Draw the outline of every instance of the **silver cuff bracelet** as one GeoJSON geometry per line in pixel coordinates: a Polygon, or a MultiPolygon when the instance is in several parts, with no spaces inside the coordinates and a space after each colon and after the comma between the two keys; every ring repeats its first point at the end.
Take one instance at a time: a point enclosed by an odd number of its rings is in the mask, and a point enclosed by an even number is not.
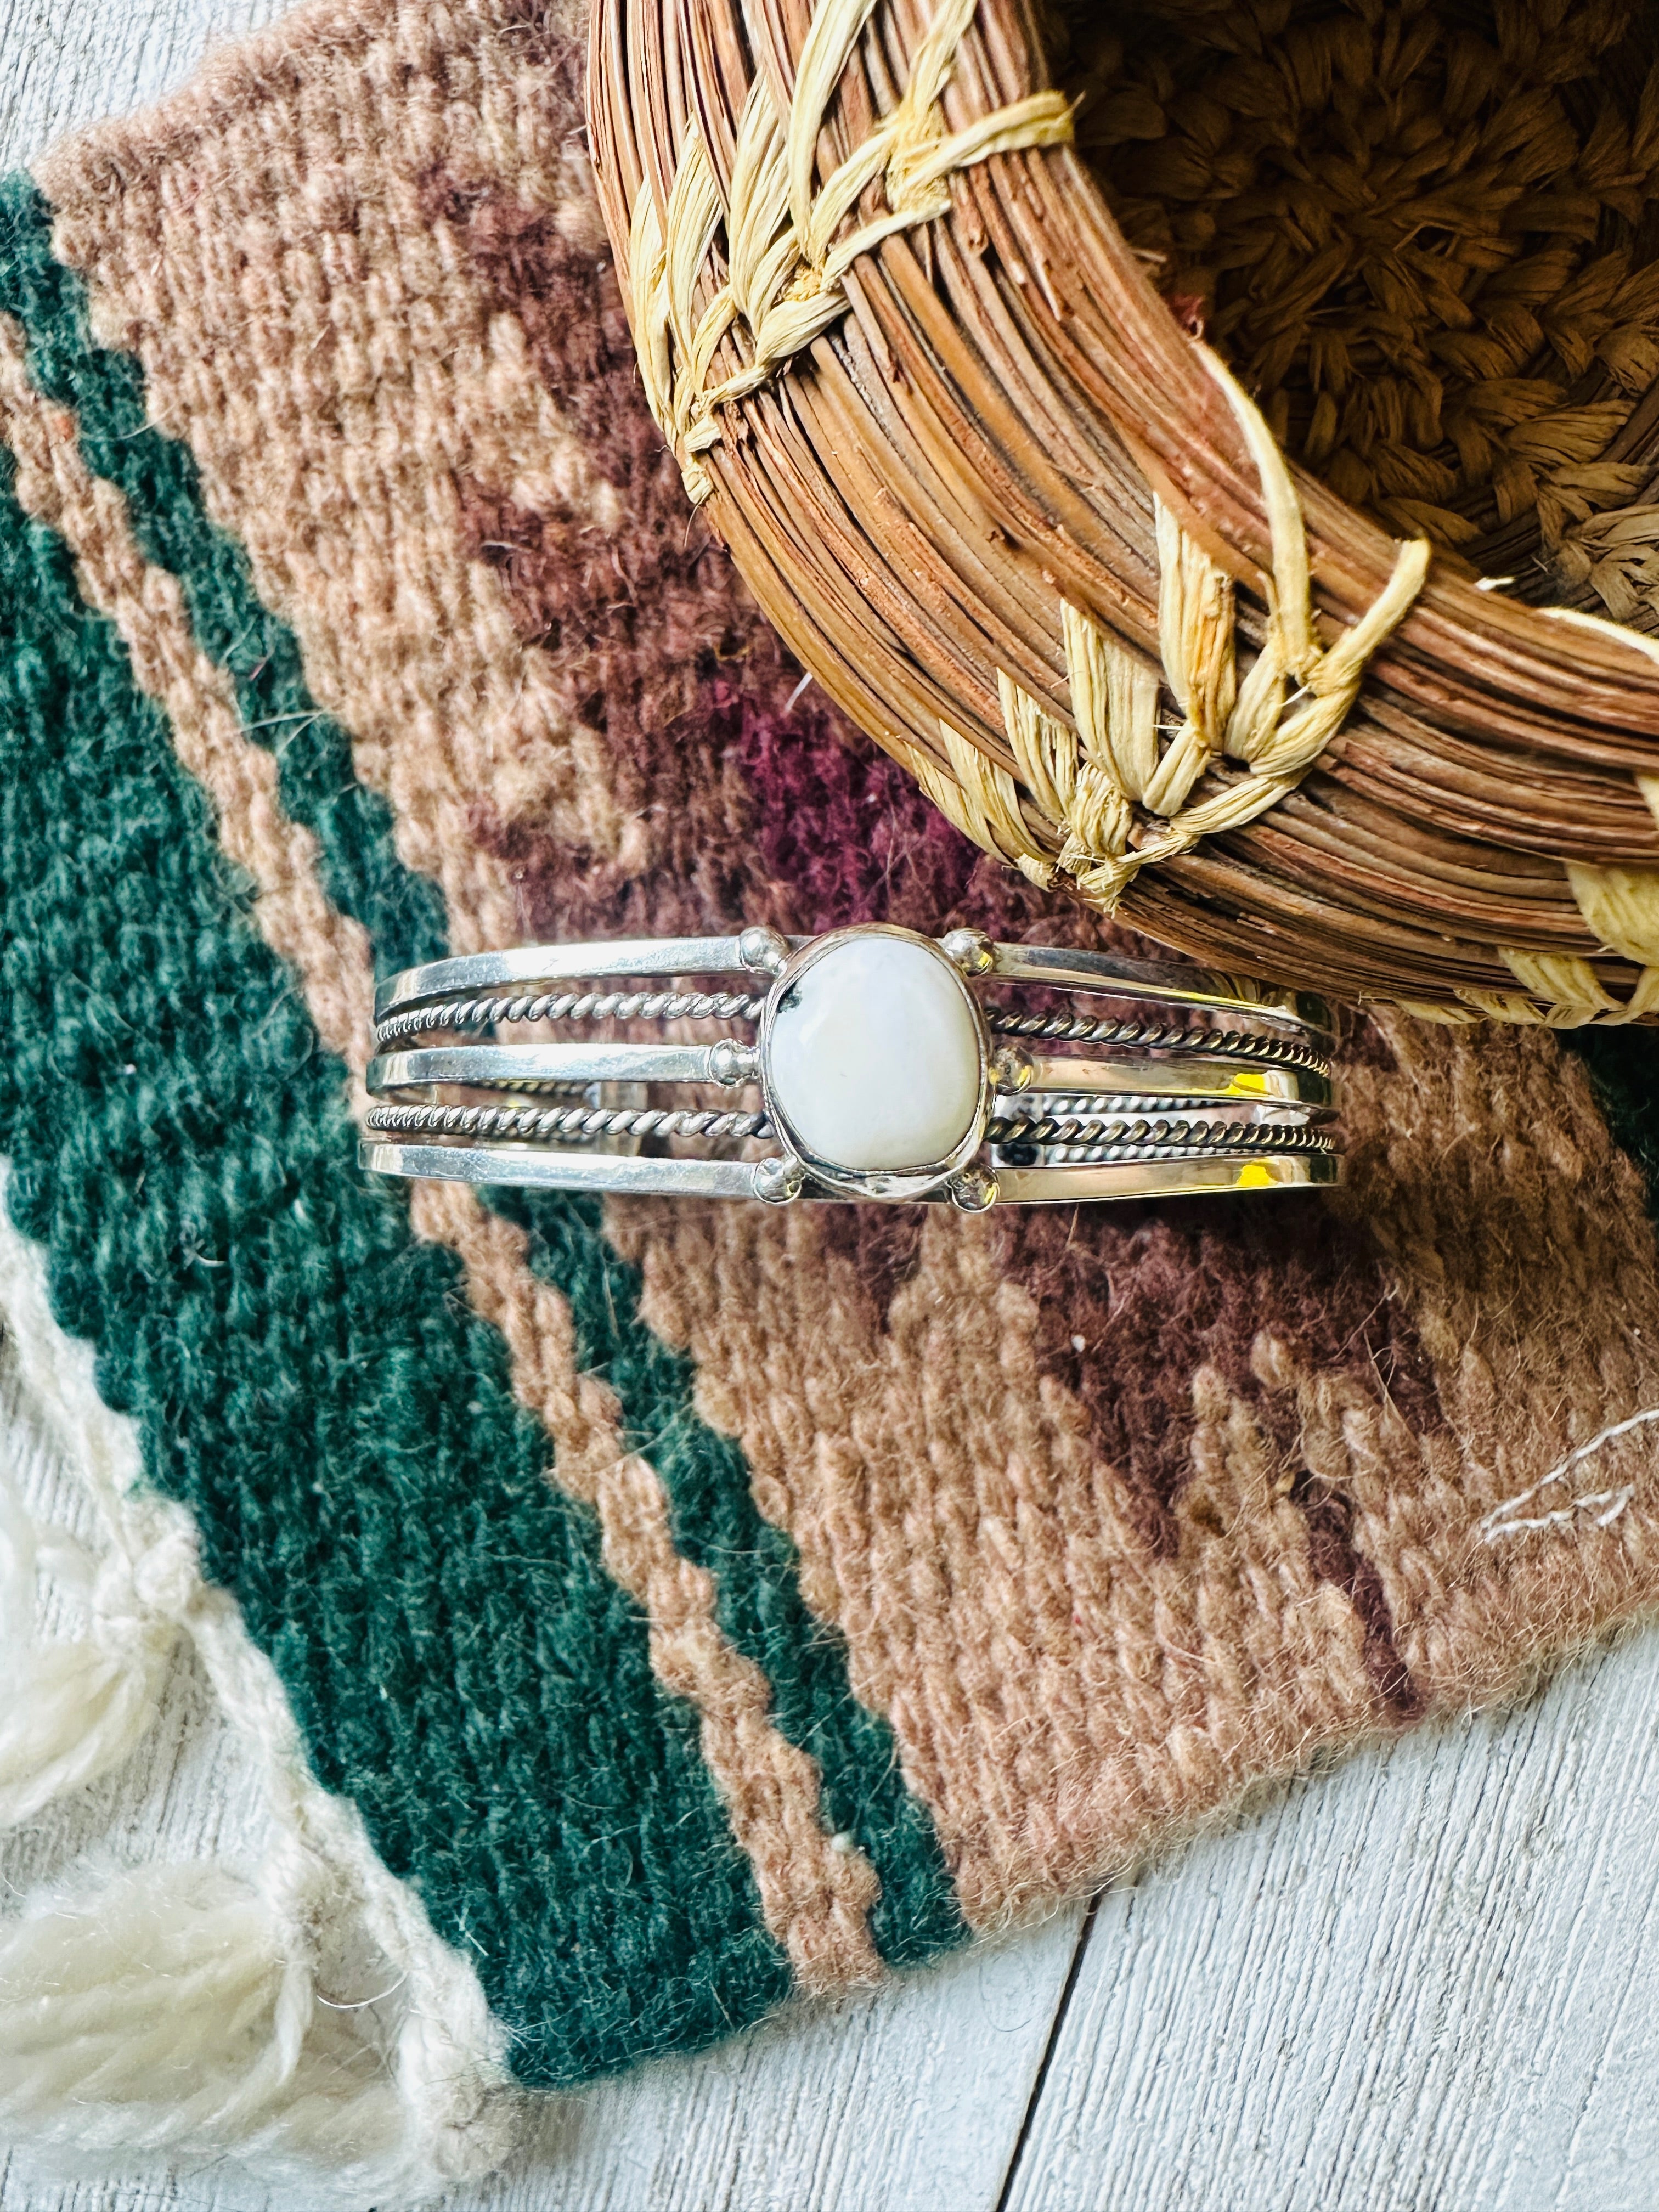
{"type": "Polygon", "coordinates": [[[534,946],[439,961],[391,978],[376,994],[376,1042],[361,1164],[383,1174],[594,1192],[751,1199],[952,1202],[962,1209],[1331,1184],[1340,1178],[1328,1013],[1320,1000],[1100,955],[997,943],[968,929],[933,940],[889,925],[861,925],[800,940],[755,927],[736,936],[534,946]],[[659,1102],[659,1085],[738,1092],[728,1103],[659,1102]],[[659,1035],[547,1039],[546,1031],[620,1024],[659,1035]],[[523,1042],[458,1041],[532,1024],[544,1035],[523,1042]]]}

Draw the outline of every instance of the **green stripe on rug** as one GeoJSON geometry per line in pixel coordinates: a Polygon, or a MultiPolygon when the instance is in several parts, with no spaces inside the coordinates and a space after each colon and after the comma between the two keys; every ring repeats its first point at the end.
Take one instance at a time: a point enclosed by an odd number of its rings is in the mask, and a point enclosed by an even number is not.
{"type": "Polygon", "coordinates": [[[381,973],[441,956],[445,943],[443,905],[437,886],[404,867],[395,851],[389,805],[356,781],[347,734],[310,696],[293,633],[258,599],[244,549],[208,516],[194,459],[185,445],[147,425],[142,367],[131,356],[100,348],[91,339],[83,283],[51,253],[51,208],[30,178],[21,173],[0,178],[0,310],[13,314],[28,333],[30,371],[41,392],[78,414],[81,447],[88,465],[126,494],[135,534],[146,558],[179,578],[199,643],[234,678],[245,730],[276,756],[283,807],[318,838],[328,896],[368,931],[381,973]]]}
{"type": "MultiPolygon", "coordinates": [[[[603,1370],[617,1390],[635,1445],[655,1463],[669,1491],[680,1548],[715,1577],[722,1629],[771,1680],[781,1732],[820,1759],[830,1821],[855,1836],[883,1883],[871,1930],[883,1957],[906,1965],[966,1938],[963,1923],[930,1814],[903,1785],[891,1726],[854,1698],[842,1638],[810,1613],[800,1594],[793,1544],[757,1512],[740,1448],[702,1423],[693,1407],[694,1364],[661,1345],[638,1318],[638,1278],[605,1242],[596,1209],[551,1197],[516,1212],[535,1232],[538,1271],[569,1300],[586,1367],[603,1370]]],[[[145,556],[179,575],[200,641],[235,678],[247,732],[277,750],[283,805],[319,839],[330,896],[370,932],[380,972],[442,953],[446,942],[434,888],[405,869],[396,854],[389,809],[355,783],[345,735],[309,699],[292,633],[257,599],[245,552],[206,515],[196,465],[186,447],[146,425],[141,369],[132,357],[99,348],[91,337],[82,280],[51,254],[49,206],[28,178],[0,180],[0,308],[15,313],[29,336],[31,370],[48,395],[81,412],[80,445],[90,467],[122,488],[145,556]]]]}
{"type": "Polygon", "coordinates": [[[700,2045],[765,2014],[787,1993],[791,1978],[700,1753],[695,1715],[654,1681],[643,1616],[605,1571],[596,1519],[548,1485],[545,1433],[513,1400],[504,1342],[471,1313],[457,1261],[412,1237],[402,1192],[359,1176],[341,1066],[321,1050],[288,974],[248,918],[249,885],[221,854],[206,799],[178,764],[163,717],[138,691],[114,628],[82,603],[63,542],[22,515],[9,453],[0,466],[0,997],[8,1049],[0,1064],[0,1147],[12,1158],[16,1225],[48,1249],[54,1308],[64,1328],[96,1343],[101,1395],[138,1422],[152,1478],[196,1514],[208,1574],[236,1593],[251,1632],[276,1663],[323,1782],[356,1801],[386,1865],[417,1887],[441,1936],[470,1951],[527,2082],[571,2084],[655,2052],[700,2045]]]}
{"type": "Polygon", "coordinates": [[[894,1965],[915,1963],[966,1939],[967,1932],[930,1816],[903,1784],[890,1725],[852,1695],[844,1643],[836,1631],[812,1617],[800,1593],[793,1542],[757,1510],[739,1444],[709,1427],[691,1409],[696,1363],[661,1343],[638,1318],[641,1275],[599,1235],[599,1205],[505,1189],[488,1194],[501,1210],[530,1231],[532,1267],[569,1297],[578,1325],[580,1366],[604,1376],[617,1393],[631,1444],[657,1468],[669,1492],[677,1547],[715,1579],[719,1623],[734,1645],[763,1668],[773,1686],[780,1730],[820,1762],[826,1811],[835,1829],[850,1832],[881,1875],[882,1894],[871,1916],[872,1935],[883,1957],[894,1965]]]}

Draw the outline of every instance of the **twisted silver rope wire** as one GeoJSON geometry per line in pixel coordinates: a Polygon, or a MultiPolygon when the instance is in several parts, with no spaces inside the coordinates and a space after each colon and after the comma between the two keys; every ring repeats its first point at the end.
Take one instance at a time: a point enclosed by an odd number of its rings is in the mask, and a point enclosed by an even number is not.
{"type": "Polygon", "coordinates": [[[499,1024],[548,1020],[580,1023],[610,1019],[759,1020],[765,998],[738,994],[619,993],[586,992],[490,996],[438,1002],[391,1017],[376,1025],[376,1043],[381,1048],[434,1030],[487,1028],[499,1024]]]}
{"type": "Polygon", "coordinates": [[[987,1140],[999,1146],[1019,1144],[1175,1148],[1179,1150],[1330,1152],[1336,1148],[1324,1131],[1303,1126],[1218,1121],[1188,1121],[1088,1116],[995,1117],[988,1124],[987,1140]]]}
{"type": "Polygon", "coordinates": [[[1187,1053],[1253,1059],[1328,1074],[1331,1060],[1310,1047],[1290,1041],[1236,1030],[1210,1030],[1131,1021],[1050,1014],[1020,1014],[1001,1007],[986,1008],[987,1025],[998,1036],[1033,1040],[1104,1044],[1145,1048],[1177,1049],[1187,1053]]]}
{"type": "Polygon", "coordinates": [[[714,1140],[769,1136],[772,1125],[764,1114],[686,1109],[558,1108],[519,1109],[473,1106],[375,1106],[367,1114],[365,1126],[374,1133],[434,1137],[462,1136],[483,1139],[549,1142],[557,1139],[618,1137],[694,1137],[714,1140]]]}

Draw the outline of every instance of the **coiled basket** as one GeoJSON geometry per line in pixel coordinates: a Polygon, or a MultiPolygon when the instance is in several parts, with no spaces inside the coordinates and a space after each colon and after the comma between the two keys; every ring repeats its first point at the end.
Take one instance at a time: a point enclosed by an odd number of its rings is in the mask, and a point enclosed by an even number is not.
{"type": "MultiPolygon", "coordinates": [[[[1056,27],[1027,0],[596,0],[589,84],[591,145],[647,398],[701,505],[801,664],[973,839],[1012,864],[1224,972],[1401,1003],[1443,1018],[1583,1023],[1659,1017],[1659,646],[1588,605],[1527,605],[1561,591],[1560,574],[1526,550],[1493,589],[1449,544],[1387,527],[1286,457],[1264,412],[1126,239],[1079,148],[1073,88],[1056,82],[1056,27]]],[[[1648,248],[1644,192],[1620,186],[1620,280],[1648,248]]],[[[1629,390],[1643,343],[1622,339],[1620,422],[1653,416],[1629,390]]],[[[1601,265],[1592,219],[1578,263],[1548,262],[1561,286],[1601,265]]],[[[1633,432],[1609,476],[1627,501],[1641,468],[1633,432]]],[[[1590,114],[1579,137],[1606,168],[1608,126],[1590,114]]],[[[1645,104],[1621,143],[1659,147],[1645,104]]],[[[1385,47],[1384,9],[1343,0],[1385,47]]],[[[1583,362],[1594,414],[1606,366],[1583,362]]]]}

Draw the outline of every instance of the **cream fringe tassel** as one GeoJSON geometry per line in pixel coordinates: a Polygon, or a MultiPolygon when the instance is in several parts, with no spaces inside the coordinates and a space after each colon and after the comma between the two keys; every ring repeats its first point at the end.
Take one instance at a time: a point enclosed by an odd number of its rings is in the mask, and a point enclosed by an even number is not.
{"type": "Polygon", "coordinates": [[[0,1162],[0,1326],[14,1348],[23,1384],[103,1533],[98,1554],[26,1504],[17,1465],[0,1460],[0,1825],[15,1827],[126,1759],[146,1737],[182,1641],[191,1643],[226,1723],[257,1771],[271,1838],[262,1861],[87,1867],[75,1882],[32,1893],[0,1921],[0,2134],[37,2150],[173,2165],[231,2156],[269,2185],[301,2190],[308,2204],[407,2206],[495,2170],[514,2145],[521,2106],[501,2064],[503,2039],[471,1966],[437,1938],[416,1896],[374,1856],[355,1808],[314,1782],[276,1671],[248,1638],[233,1599],[202,1582],[191,1516],[142,1486],[136,1430],[98,1399],[90,1347],[59,1330],[48,1307],[43,1255],[10,1224],[0,1162]]]}

